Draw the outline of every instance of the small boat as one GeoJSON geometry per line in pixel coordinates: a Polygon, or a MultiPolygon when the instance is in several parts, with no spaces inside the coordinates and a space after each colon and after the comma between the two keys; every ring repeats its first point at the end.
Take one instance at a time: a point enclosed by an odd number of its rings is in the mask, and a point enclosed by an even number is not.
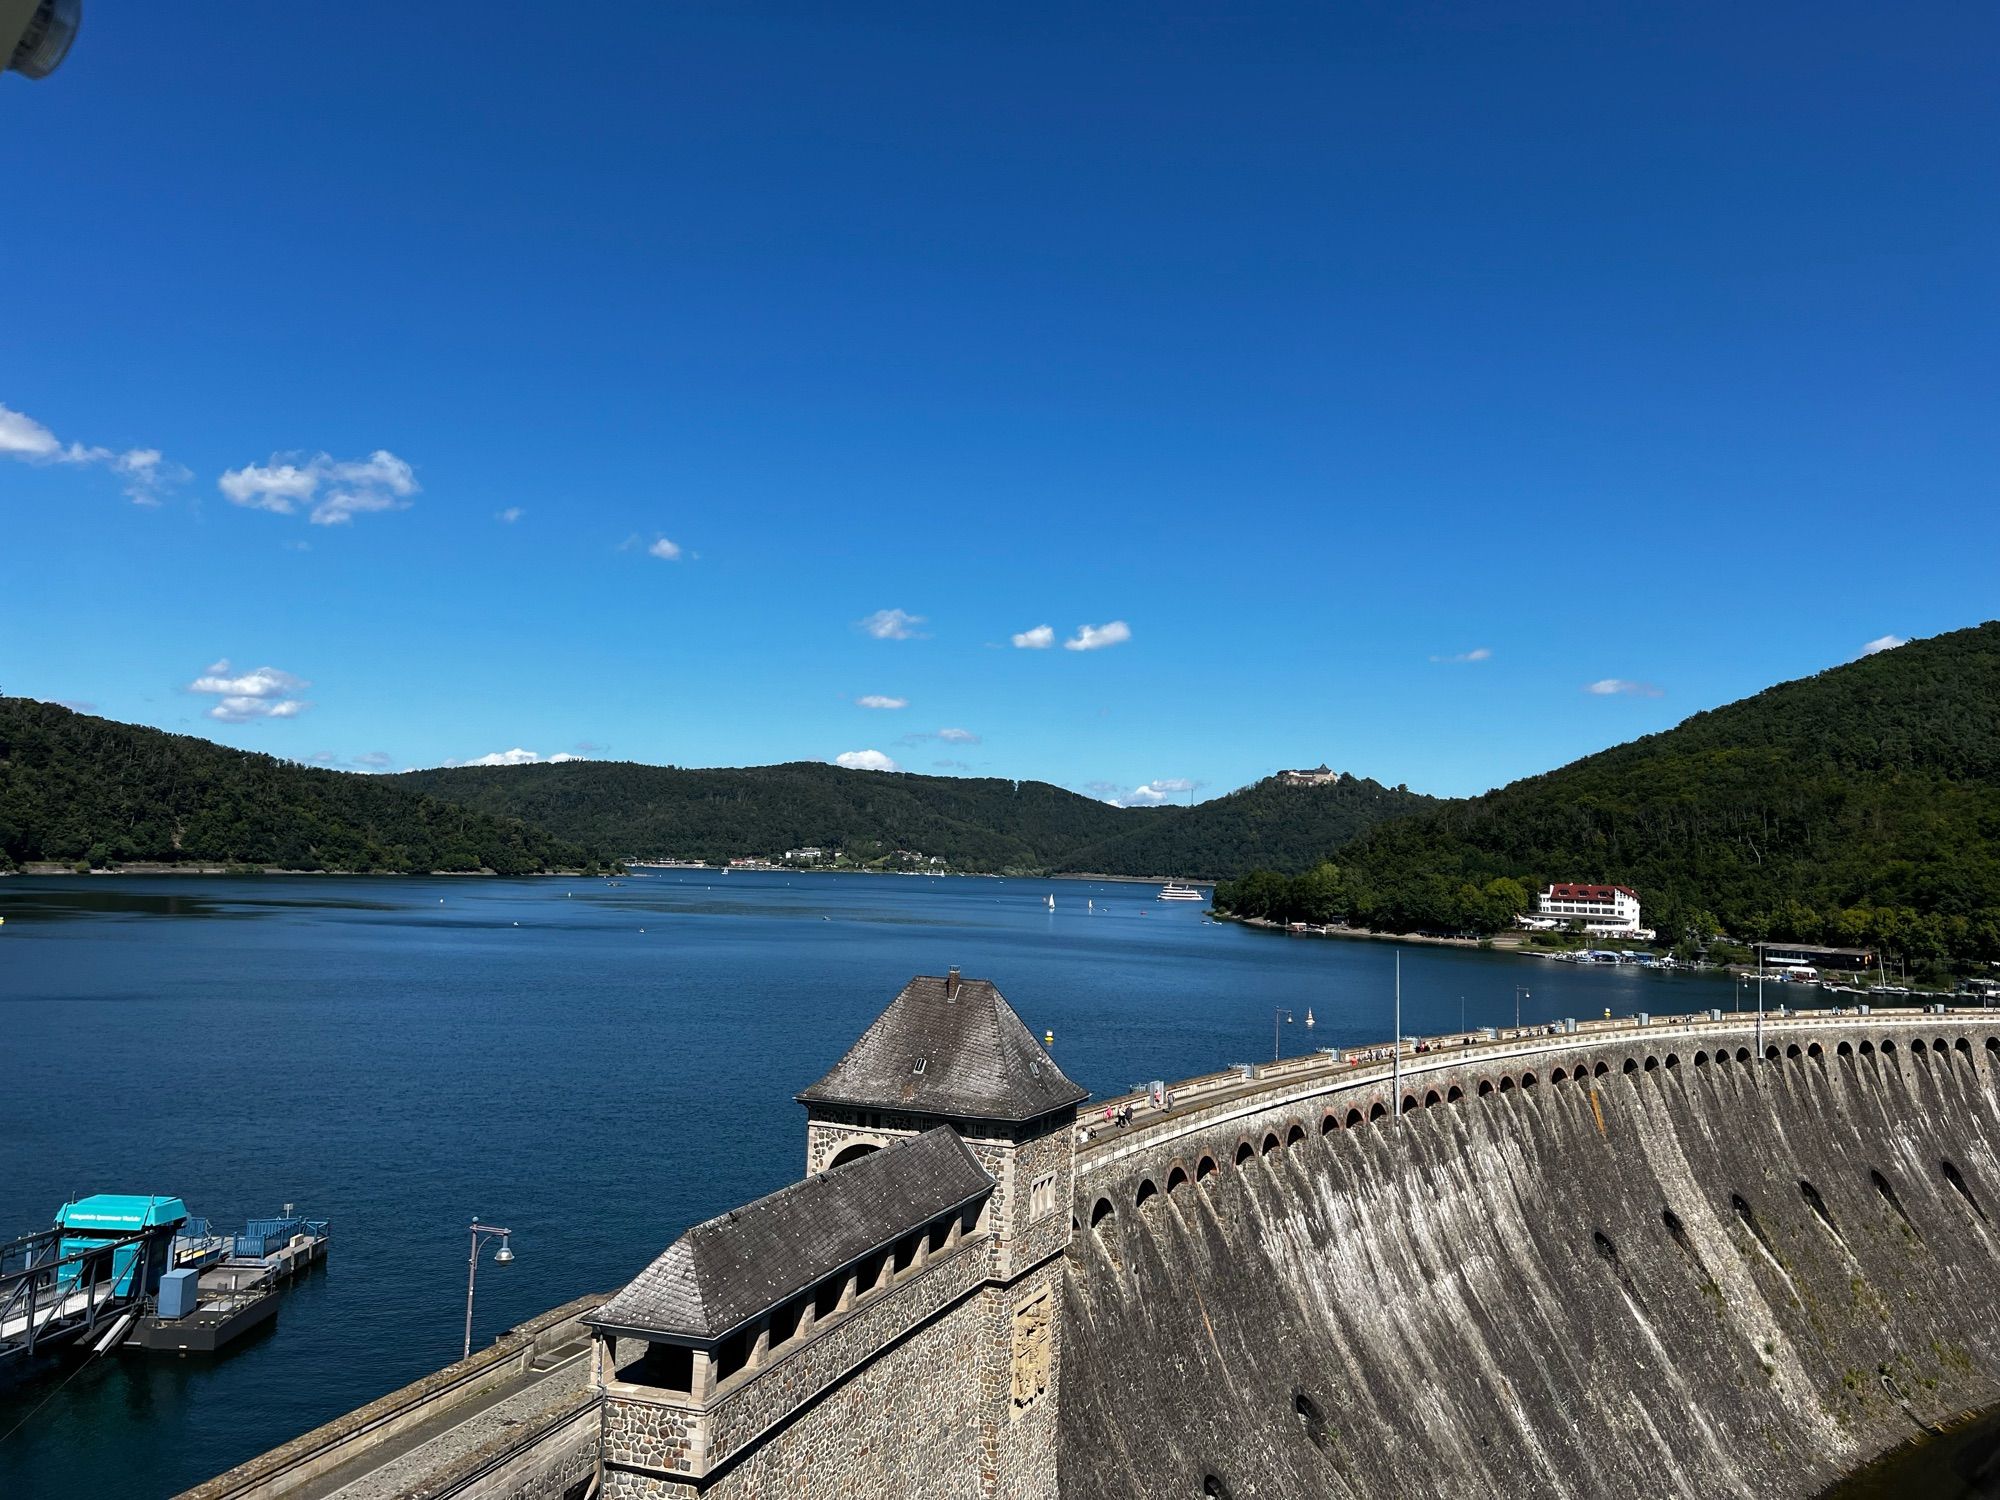
{"type": "Polygon", "coordinates": [[[1310,1007],[1304,1024],[1309,1030],[1316,1025],[1313,1013],[1310,1007]]]}
{"type": "Polygon", "coordinates": [[[1170,881],[1158,893],[1157,899],[1164,901],[1200,901],[1205,899],[1203,892],[1194,887],[1170,881]]]}
{"type": "Polygon", "coordinates": [[[1055,901],[1052,893],[1047,896],[1047,909],[1052,912],[1055,910],[1055,901]]]}

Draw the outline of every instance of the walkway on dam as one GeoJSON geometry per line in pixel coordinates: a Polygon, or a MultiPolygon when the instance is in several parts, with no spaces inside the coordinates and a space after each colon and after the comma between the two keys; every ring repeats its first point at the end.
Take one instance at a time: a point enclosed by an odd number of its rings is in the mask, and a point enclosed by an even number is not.
{"type": "MultiPolygon", "coordinates": [[[[1302,1098],[1388,1087],[1399,1071],[1389,1040],[1378,1043],[1322,1051],[1255,1065],[1248,1064],[1166,1085],[1167,1108],[1156,1107],[1145,1090],[1093,1101],[1078,1110],[1079,1142],[1076,1165],[1078,1177],[1129,1155],[1139,1144],[1176,1134],[1199,1118],[1211,1124],[1216,1110],[1235,1102],[1261,1109],[1280,1096],[1302,1098]],[[1130,1107],[1131,1123],[1121,1127],[1105,1117],[1130,1107]]],[[[1555,1053],[1656,1043],[1666,1038],[1763,1028],[1766,1042],[1791,1032],[1834,1026],[1844,1029],[1978,1016],[2000,1022],[2000,1012],[1982,1007],[1945,1007],[1940,1014],[1926,1007],[1872,1008],[1864,1015],[1852,1007],[1800,1010],[1771,1007],[1760,1017],[1749,1011],[1649,1017],[1643,1025],[1634,1018],[1581,1021],[1569,1032],[1559,1022],[1500,1029],[1494,1041],[1479,1032],[1451,1033],[1439,1038],[1403,1039],[1399,1070],[1405,1086],[1428,1073],[1555,1053]]]]}
{"type": "Polygon", "coordinates": [[[580,1338],[539,1355],[527,1369],[465,1404],[452,1406],[390,1442],[289,1492],[303,1500],[395,1500],[455,1470],[480,1450],[511,1433],[525,1440],[556,1412],[567,1412],[591,1397],[589,1340],[580,1338]]]}

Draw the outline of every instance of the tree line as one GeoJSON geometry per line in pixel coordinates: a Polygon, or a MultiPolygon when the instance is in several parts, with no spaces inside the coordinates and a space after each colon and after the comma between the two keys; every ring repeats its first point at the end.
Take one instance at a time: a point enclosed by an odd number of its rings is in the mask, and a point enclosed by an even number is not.
{"type": "Polygon", "coordinates": [[[2000,960],[2000,623],[1990,623],[1880,653],[1692,718],[1675,728],[1484,794],[1373,825],[1305,871],[1258,871],[1217,889],[1218,909],[1288,921],[1344,920],[1379,930],[1491,933],[1512,925],[1515,902],[1556,881],[1619,882],[1639,892],[1646,921],[1669,943],[1698,945],[1717,936],[1878,948],[1923,964],[2000,960]]]}
{"type": "Polygon", "coordinates": [[[197,864],[307,870],[410,873],[490,871],[510,875],[557,869],[592,871],[611,868],[595,850],[523,823],[440,801],[380,778],[316,769],[182,735],[109,721],[33,700],[0,697],[0,869],[40,861],[102,868],[122,863],[197,864]]]}

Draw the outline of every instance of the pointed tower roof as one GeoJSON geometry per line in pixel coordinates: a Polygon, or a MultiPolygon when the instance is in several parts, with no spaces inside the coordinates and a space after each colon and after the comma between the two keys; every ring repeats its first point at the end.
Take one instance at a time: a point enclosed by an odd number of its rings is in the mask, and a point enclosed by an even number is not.
{"type": "Polygon", "coordinates": [[[1083,1101],[1089,1094],[1066,1077],[989,980],[961,979],[956,968],[944,977],[914,977],[830,1072],[796,1097],[800,1102],[898,1110],[936,1116],[1019,1122],[1083,1101]]]}

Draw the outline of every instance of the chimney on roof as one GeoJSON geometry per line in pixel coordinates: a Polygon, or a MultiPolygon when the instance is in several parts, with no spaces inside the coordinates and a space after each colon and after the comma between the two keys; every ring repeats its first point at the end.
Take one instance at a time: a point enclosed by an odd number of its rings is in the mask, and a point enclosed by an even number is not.
{"type": "Polygon", "coordinates": [[[951,966],[948,971],[945,981],[945,995],[947,1000],[955,1002],[957,992],[959,988],[961,971],[958,966],[951,966]]]}

